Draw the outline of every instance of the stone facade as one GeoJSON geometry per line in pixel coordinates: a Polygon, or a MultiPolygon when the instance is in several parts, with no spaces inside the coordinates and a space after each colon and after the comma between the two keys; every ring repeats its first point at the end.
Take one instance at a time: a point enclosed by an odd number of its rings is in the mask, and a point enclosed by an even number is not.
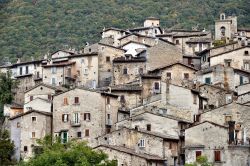
{"type": "Polygon", "coordinates": [[[243,47],[219,54],[211,56],[210,57],[210,66],[214,66],[220,64],[222,65],[231,67],[242,70],[250,71],[250,46],[246,46],[244,47],[243,47]]]}
{"type": "Polygon", "coordinates": [[[162,82],[166,82],[177,85],[182,86],[188,86],[188,87],[193,84],[193,80],[195,79],[195,72],[198,70],[194,68],[180,62],[177,62],[166,66],[161,67],[150,72],[154,73],[158,75],[161,75],[162,81],[162,82]]]}
{"type": "Polygon", "coordinates": [[[52,134],[51,133],[52,114],[50,113],[43,112],[34,110],[31,110],[24,113],[10,118],[11,130],[10,139],[14,142],[15,146],[15,159],[20,160],[20,159],[27,160],[31,157],[33,156],[33,150],[37,145],[38,147],[36,140],[42,138],[46,135],[52,134]]]}
{"type": "Polygon", "coordinates": [[[169,65],[170,64],[178,61],[182,61],[182,55],[181,50],[171,43],[162,40],[158,40],[157,44],[147,49],[147,62],[146,67],[147,65],[147,70],[153,70],[159,67],[161,67],[165,65],[169,65]]]}

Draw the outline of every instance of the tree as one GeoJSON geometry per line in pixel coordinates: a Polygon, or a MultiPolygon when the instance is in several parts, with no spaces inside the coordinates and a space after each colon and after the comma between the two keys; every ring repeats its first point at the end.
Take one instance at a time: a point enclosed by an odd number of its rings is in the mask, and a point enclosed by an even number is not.
{"type": "Polygon", "coordinates": [[[184,165],[187,166],[211,166],[213,165],[209,162],[208,161],[208,160],[206,156],[199,156],[196,160],[196,162],[187,164],[184,165]]]}
{"type": "Polygon", "coordinates": [[[3,105],[5,104],[9,104],[11,103],[13,99],[13,95],[12,90],[13,89],[17,87],[17,81],[16,81],[12,79],[11,78],[11,73],[9,72],[5,73],[7,74],[3,73],[0,73],[0,116],[2,115],[3,109],[3,105]]]}
{"type": "Polygon", "coordinates": [[[6,130],[0,130],[0,165],[4,166],[7,165],[11,165],[15,163],[11,160],[11,157],[14,152],[14,146],[13,141],[12,143],[9,137],[9,132],[6,130]]]}
{"type": "Polygon", "coordinates": [[[29,160],[28,162],[23,162],[19,164],[22,166],[42,166],[46,165],[55,166],[116,166],[117,164],[115,160],[109,161],[107,155],[101,151],[95,151],[88,147],[86,143],[84,142],[78,142],[74,140],[65,144],[61,144],[60,139],[55,139],[57,140],[53,141],[51,136],[46,136],[46,137],[40,140],[38,140],[39,148],[37,146],[35,152],[36,153],[34,157],[29,160]]]}

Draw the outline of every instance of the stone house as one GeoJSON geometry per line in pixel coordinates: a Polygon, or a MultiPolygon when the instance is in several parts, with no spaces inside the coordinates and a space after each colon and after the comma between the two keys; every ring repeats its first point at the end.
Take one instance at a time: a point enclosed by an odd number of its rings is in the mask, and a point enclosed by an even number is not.
{"type": "Polygon", "coordinates": [[[144,57],[133,57],[130,55],[131,56],[119,57],[114,59],[113,62],[113,85],[117,85],[129,83],[135,81],[138,76],[146,72],[146,58],[144,57]]]}
{"type": "Polygon", "coordinates": [[[223,105],[231,103],[231,102],[237,98],[236,95],[237,94],[233,91],[225,89],[221,87],[209,84],[203,84],[199,86],[199,90],[202,96],[208,99],[207,104],[208,104],[208,108],[212,108],[219,107],[223,105]]]}
{"type": "Polygon", "coordinates": [[[116,58],[124,55],[125,51],[124,49],[102,43],[99,42],[89,46],[87,46],[84,48],[84,52],[87,53],[96,52],[98,56],[97,55],[98,61],[96,65],[95,63],[95,66],[98,71],[98,85],[97,87],[109,86],[111,84],[112,80],[112,76],[113,72],[112,73],[113,60],[116,58]]]}
{"type": "Polygon", "coordinates": [[[142,35],[155,37],[155,36],[163,33],[163,32],[160,26],[160,19],[153,17],[148,17],[144,22],[144,26],[142,27],[140,27],[129,29],[129,32],[134,33],[136,33],[142,35]]]}
{"type": "Polygon", "coordinates": [[[12,90],[14,94],[14,100],[16,103],[23,104],[24,102],[23,100],[24,96],[24,92],[30,88],[34,86],[42,81],[41,72],[42,74],[41,60],[35,60],[27,62],[20,62],[20,58],[16,63],[10,66],[9,68],[10,72],[11,70],[12,78],[17,80],[18,82],[18,87],[12,90]]]}
{"type": "Polygon", "coordinates": [[[185,163],[191,163],[196,161],[197,157],[202,156],[206,156],[209,162],[216,166],[226,166],[243,165],[247,165],[249,162],[249,146],[239,145],[233,145],[229,144],[228,139],[230,142],[230,128],[223,125],[218,124],[208,121],[204,121],[204,122],[194,125],[189,128],[185,129],[185,163]]]}
{"type": "Polygon", "coordinates": [[[249,144],[250,138],[250,132],[249,109],[250,107],[248,106],[233,102],[232,103],[210,110],[204,112],[198,115],[197,121],[203,122],[206,121],[210,121],[220,125],[229,126],[229,121],[232,121],[234,125],[232,127],[236,130],[232,141],[236,144],[243,144],[241,145],[249,144]]]}
{"type": "Polygon", "coordinates": [[[5,104],[3,109],[3,113],[4,117],[12,117],[17,115],[23,113],[23,105],[18,104],[18,103],[13,102],[10,104],[5,104]]]}
{"type": "Polygon", "coordinates": [[[147,154],[139,154],[134,151],[135,150],[130,149],[120,146],[102,145],[99,146],[95,147],[96,150],[100,150],[108,154],[110,160],[117,160],[119,166],[129,166],[138,165],[145,166],[149,165],[156,166],[164,166],[164,161],[166,161],[158,156],[147,154]]]}
{"type": "Polygon", "coordinates": [[[201,57],[196,55],[190,55],[192,56],[188,55],[184,55],[183,58],[183,63],[187,65],[197,69],[201,69],[201,57]]]}
{"type": "Polygon", "coordinates": [[[245,46],[243,47],[242,47],[232,50],[218,54],[213,55],[209,57],[210,62],[210,66],[214,66],[220,64],[225,65],[223,66],[234,67],[232,68],[248,71],[250,71],[250,46],[245,46]]]}
{"type": "Polygon", "coordinates": [[[189,86],[193,84],[193,80],[195,79],[195,72],[198,70],[181,62],[176,62],[174,63],[160,67],[150,71],[148,72],[153,73],[159,75],[161,75],[161,80],[162,82],[166,82],[177,85],[182,86],[189,86]]]}
{"type": "Polygon", "coordinates": [[[219,65],[212,66],[208,68],[197,71],[196,75],[197,77],[197,82],[201,83],[202,84],[210,84],[219,86],[224,88],[227,90],[235,90],[235,87],[244,84],[249,83],[250,75],[250,73],[244,70],[236,69],[231,67],[227,67],[221,64],[217,64],[219,65]]]}
{"type": "Polygon", "coordinates": [[[28,111],[17,115],[10,118],[10,127],[11,125],[10,132],[10,138],[14,143],[15,147],[15,151],[14,158],[18,161],[22,159],[24,160],[28,160],[29,158],[33,156],[33,153],[35,149],[38,145],[36,141],[42,138],[46,135],[47,135],[51,134],[52,130],[52,113],[35,110],[30,110],[28,111]]]}
{"type": "Polygon", "coordinates": [[[181,50],[172,43],[162,39],[158,39],[156,44],[153,46],[147,49],[146,56],[147,61],[146,64],[147,70],[153,70],[159,67],[173,63],[178,61],[182,61],[183,60],[181,50]]]}
{"type": "Polygon", "coordinates": [[[203,97],[198,90],[180,86],[172,84],[163,84],[162,82],[162,89],[166,89],[162,95],[162,99],[165,99],[167,103],[173,106],[177,107],[181,109],[190,110],[191,112],[191,117],[188,117],[186,118],[193,119],[193,117],[201,111],[205,109],[205,105],[207,105],[207,98],[203,97]]]}
{"type": "Polygon", "coordinates": [[[201,67],[202,69],[210,67],[210,61],[209,57],[214,55],[221,54],[225,52],[231,51],[235,49],[239,48],[242,46],[237,42],[232,42],[219,46],[213,47],[206,49],[201,52],[200,51],[197,55],[201,58],[201,67]]]}
{"type": "Polygon", "coordinates": [[[170,42],[175,43],[178,48],[180,49],[182,54],[185,55],[194,55],[198,52],[202,51],[208,48],[210,48],[211,44],[211,32],[194,30],[193,30],[173,29],[172,30],[168,30],[164,32],[166,33],[159,35],[157,35],[157,37],[162,38],[170,42]]]}
{"type": "Polygon", "coordinates": [[[119,43],[118,39],[126,35],[127,34],[129,34],[129,32],[125,30],[117,28],[111,27],[106,29],[105,28],[103,29],[102,34],[102,39],[106,38],[110,38],[113,39],[113,43],[110,45],[117,46],[119,45],[119,43]]]}
{"type": "Polygon", "coordinates": [[[99,137],[97,138],[98,144],[99,145],[107,145],[124,147],[130,149],[134,150],[136,153],[141,154],[149,154],[158,156],[166,160],[169,165],[176,165],[177,163],[178,151],[178,144],[179,138],[175,138],[167,136],[154,132],[153,132],[146,130],[123,128],[121,128],[110,133],[99,137]]]}
{"type": "Polygon", "coordinates": [[[237,32],[237,17],[235,16],[226,16],[225,13],[221,13],[220,15],[220,19],[215,21],[215,40],[224,40],[228,42],[229,40],[234,38],[234,37],[237,32]]]}
{"type": "Polygon", "coordinates": [[[119,46],[121,46],[131,41],[136,42],[143,43],[150,46],[154,46],[157,42],[157,38],[155,37],[150,36],[142,35],[135,33],[131,33],[129,34],[128,34],[118,39],[119,41],[119,46]]]}
{"type": "Polygon", "coordinates": [[[71,139],[75,138],[80,140],[84,140],[88,142],[91,147],[94,143],[94,138],[103,134],[110,131],[113,125],[117,120],[117,112],[119,107],[118,96],[116,95],[105,93],[100,93],[92,90],[88,90],[81,88],[77,88],[64,92],[60,94],[54,95],[53,104],[53,132],[55,136],[61,136],[62,142],[66,142],[71,139]]]}

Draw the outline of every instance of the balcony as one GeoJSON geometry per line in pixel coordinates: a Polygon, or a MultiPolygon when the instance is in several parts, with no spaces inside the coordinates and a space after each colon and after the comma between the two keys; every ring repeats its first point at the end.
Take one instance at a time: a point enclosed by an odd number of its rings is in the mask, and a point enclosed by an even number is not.
{"type": "Polygon", "coordinates": [[[34,79],[34,81],[38,81],[42,80],[42,77],[38,76],[36,76],[32,79],[34,79]]]}
{"type": "Polygon", "coordinates": [[[72,120],[71,123],[70,123],[72,127],[80,127],[81,125],[80,121],[78,121],[72,120]]]}

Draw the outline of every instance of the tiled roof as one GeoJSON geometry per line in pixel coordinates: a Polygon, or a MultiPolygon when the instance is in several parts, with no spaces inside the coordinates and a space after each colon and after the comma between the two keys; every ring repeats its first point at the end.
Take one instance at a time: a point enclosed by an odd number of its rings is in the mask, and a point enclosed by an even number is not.
{"type": "Polygon", "coordinates": [[[213,41],[209,38],[192,38],[189,40],[185,42],[188,43],[209,43],[213,41]]]}
{"type": "Polygon", "coordinates": [[[58,67],[69,66],[74,64],[77,62],[67,62],[65,63],[51,64],[46,65],[42,65],[42,67],[46,68],[51,67],[58,67]]]}
{"type": "Polygon", "coordinates": [[[32,110],[28,111],[24,113],[19,114],[8,119],[12,120],[26,115],[34,112],[37,113],[47,116],[52,116],[52,113],[48,112],[41,111],[35,110],[32,110]]]}
{"type": "Polygon", "coordinates": [[[118,57],[114,59],[113,62],[114,63],[126,63],[141,62],[146,62],[146,58],[144,57],[133,57],[129,58],[123,57],[118,57]]]}
{"type": "Polygon", "coordinates": [[[64,91],[67,89],[60,86],[54,86],[42,83],[41,83],[37,85],[32,87],[32,88],[29,89],[24,92],[26,93],[40,86],[44,86],[48,88],[53,89],[56,91],[64,91]]]}
{"type": "Polygon", "coordinates": [[[95,148],[95,149],[99,147],[103,147],[111,149],[125,153],[139,157],[143,158],[147,160],[156,161],[164,161],[166,160],[158,156],[150,154],[143,153],[139,153],[135,152],[135,150],[120,146],[108,145],[100,145],[96,147],[95,148]]]}
{"type": "Polygon", "coordinates": [[[184,62],[175,62],[164,66],[162,66],[148,72],[154,72],[167,68],[178,64],[186,67],[194,70],[197,71],[197,69],[188,65],[183,63],[184,62]]]}

